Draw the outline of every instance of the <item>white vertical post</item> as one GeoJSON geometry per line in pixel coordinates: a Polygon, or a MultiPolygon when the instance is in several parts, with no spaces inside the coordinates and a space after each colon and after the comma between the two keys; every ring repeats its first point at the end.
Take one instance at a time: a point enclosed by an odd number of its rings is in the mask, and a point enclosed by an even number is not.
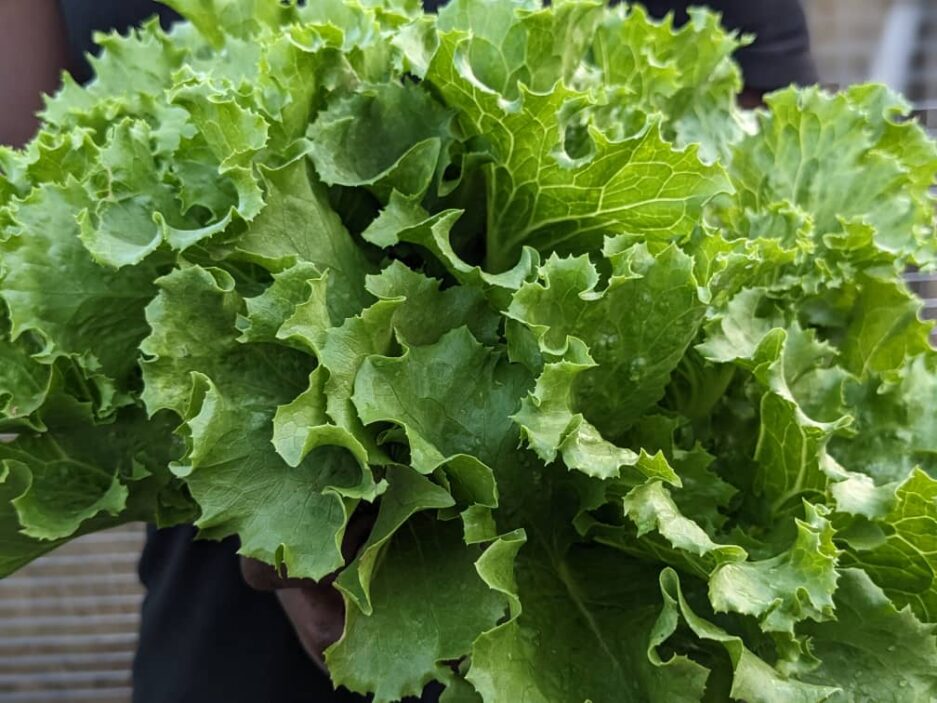
{"type": "Polygon", "coordinates": [[[883,29],[876,53],[870,66],[869,80],[884,83],[896,91],[903,92],[908,86],[911,64],[917,44],[923,18],[923,3],[919,0],[895,0],[885,17],[883,29]]]}

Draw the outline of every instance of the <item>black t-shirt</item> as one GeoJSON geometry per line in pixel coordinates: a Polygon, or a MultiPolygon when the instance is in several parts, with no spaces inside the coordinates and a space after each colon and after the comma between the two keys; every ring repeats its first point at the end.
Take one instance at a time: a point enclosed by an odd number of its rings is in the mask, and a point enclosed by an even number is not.
{"type": "MultiPolygon", "coordinates": [[[[140,563],[140,577],[146,589],[138,649],[134,662],[134,703],[348,703],[365,700],[346,691],[334,692],[328,678],[307,658],[275,596],[250,589],[241,579],[235,541],[212,542],[194,541],[194,528],[182,527],[150,531],[140,563]]],[[[762,90],[815,81],[804,14],[798,0],[725,0],[708,3],[723,14],[724,25],[757,35],[757,42],[738,53],[748,87],[762,90]]],[[[74,76],[85,81],[91,73],[83,54],[93,51],[92,31],[123,30],[156,13],[165,27],[178,17],[164,6],[145,0],[60,0],[67,27],[74,76]]],[[[686,20],[686,8],[700,2],[671,2],[667,0],[646,0],[649,11],[657,17],[674,10],[678,22],[686,20]]],[[[424,3],[430,10],[442,4],[439,0],[428,0],[424,3]]]]}
{"type": "Polygon", "coordinates": [[[150,529],[138,572],[147,592],[142,609],[138,648],[133,665],[133,703],[353,703],[365,700],[346,691],[334,692],[329,678],[312,663],[301,646],[274,593],[255,591],[244,583],[240,573],[235,538],[219,542],[195,541],[195,529],[187,526],[160,530],[150,529]]]}

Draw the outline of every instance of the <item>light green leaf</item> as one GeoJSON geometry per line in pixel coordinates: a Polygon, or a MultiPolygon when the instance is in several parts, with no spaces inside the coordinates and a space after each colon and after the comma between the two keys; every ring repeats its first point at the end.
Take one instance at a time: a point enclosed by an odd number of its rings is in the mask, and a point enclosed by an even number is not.
{"type": "Polygon", "coordinates": [[[307,340],[317,356],[320,366],[311,378],[309,390],[279,410],[275,422],[274,442],[283,457],[293,464],[319,442],[327,442],[330,437],[358,455],[364,452],[375,462],[385,463],[386,459],[373,434],[365,429],[352,403],[355,379],[359,369],[369,355],[388,355],[395,349],[395,341],[415,345],[433,344],[446,332],[465,324],[483,340],[495,342],[498,320],[488,308],[485,299],[475,290],[462,287],[439,290],[439,281],[414,272],[398,262],[387,267],[379,274],[366,277],[366,287],[379,301],[336,328],[329,328],[320,320],[313,332],[293,316],[281,331],[307,340]]]}
{"type": "Polygon", "coordinates": [[[255,155],[267,144],[269,126],[265,119],[255,111],[238,103],[235,95],[220,90],[196,77],[190,79],[174,88],[170,96],[173,103],[184,108],[199,131],[210,151],[219,164],[218,175],[229,178],[238,195],[237,213],[249,222],[263,209],[264,201],[253,162],[255,155]]]}
{"type": "Polygon", "coordinates": [[[834,703],[853,701],[892,703],[921,703],[932,700],[937,693],[937,677],[934,672],[937,661],[937,642],[933,626],[922,624],[908,608],[899,611],[880,589],[859,569],[842,570],[835,598],[836,618],[822,623],[806,622],[801,629],[810,637],[812,652],[822,664],[803,676],[814,683],[839,685],[843,690],[829,699],[834,703]]]}
{"type": "Polygon", "coordinates": [[[834,499],[837,511],[866,517],[873,520],[882,518],[890,512],[894,502],[896,485],[892,484],[877,486],[872,478],[864,474],[843,471],[841,476],[837,476],[838,480],[830,485],[830,492],[834,499]]]}
{"type": "Polygon", "coordinates": [[[239,0],[166,0],[165,4],[173,8],[196,26],[215,48],[221,48],[225,43],[228,34],[241,38],[246,38],[258,33],[263,27],[276,27],[287,12],[286,8],[275,0],[250,0],[246,3],[239,0]]]}
{"type": "Polygon", "coordinates": [[[559,454],[568,468],[599,478],[620,478],[622,467],[632,467],[647,477],[658,478],[678,485],[679,480],[665,459],[659,453],[652,456],[643,450],[637,452],[616,445],[603,438],[597,429],[587,421],[581,413],[575,411],[575,384],[579,375],[595,365],[579,341],[573,337],[570,342],[566,357],[554,363],[545,364],[533,390],[522,401],[520,410],[513,417],[529,447],[545,462],[552,462],[559,454]]]}
{"type": "Polygon", "coordinates": [[[146,309],[146,318],[152,332],[141,343],[140,348],[146,358],[142,364],[144,381],[143,402],[151,415],[162,409],[168,409],[185,418],[189,404],[192,388],[191,371],[197,371],[214,378],[217,370],[229,367],[228,356],[240,361],[242,356],[252,357],[251,350],[259,347],[242,347],[235,339],[237,315],[241,305],[240,297],[234,292],[234,281],[224,271],[191,267],[177,270],[158,281],[161,291],[146,309]]]}
{"type": "Polygon", "coordinates": [[[310,155],[322,180],[329,184],[368,187],[385,203],[393,190],[408,197],[423,197],[439,170],[439,176],[447,161],[447,152],[452,138],[449,126],[453,114],[435,101],[430,94],[414,85],[387,84],[356,93],[331,105],[320,113],[310,128],[312,147],[310,155]]]}
{"type": "Polygon", "coordinates": [[[860,294],[853,307],[843,345],[843,366],[861,379],[873,372],[887,373],[901,368],[907,359],[930,349],[928,338],[931,326],[920,319],[921,304],[902,283],[863,276],[860,280],[860,294]]]}
{"type": "Polygon", "coordinates": [[[14,210],[15,232],[0,244],[4,265],[1,294],[7,305],[14,339],[27,332],[34,332],[42,341],[42,348],[36,359],[50,361],[62,355],[82,358],[87,365],[99,364],[101,371],[125,388],[136,367],[137,347],[148,331],[142,310],[157,291],[152,283],[157,268],[151,263],[115,271],[106,269],[94,263],[79,239],[77,215],[93,202],[82,186],[72,181],[64,186],[49,185],[38,188],[14,210]]]}
{"type": "MultiPolygon", "coordinates": [[[[743,561],[747,555],[741,546],[715,543],[699,525],[682,515],[667,489],[658,481],[651,481],[630,491],[622,501],[624,513],[635,525],[640,543],[628,550],[638,554],[648,551],[666,563],[680,563],[685,560],[696,571],[705,577],[720,565],[727,569],[731,563],[743,561]],[[645,537],[652,531],[656,532],[659,538],[645,537]],[[677,553],[672,558],[665,555],[670,549],[677,553]]],[[[622,548],[622,540],[613,541],[596,534],[598,540],[622,548]]]]}
{"type": "MultiPolygon", "coordinates": [[[[449,106],[459,111],[459,124],[469,134],[486,138],[492,164],[487,172],[488,208],[486,261],[490,270],[502,271],[515,264],[525,243],[543,252],[577,253],[597,249],[603,236],[609,233],[630,233],[653,239],[673,239],[689,233],[705,202],[729,187],[721,168],[702,165],[694,146],[678,152],[661,137],[659,125],[651,124],[638,135],[615,143],[596,130],[590,135],[595,146],[590,158],[577,163],[565,153],[558,115],[565,104],[582,97],[559,84],[543,94],[521,85],[518,97],[507,103],[476,74],[471,57],[479,40],[454,32],[440,36],[440,45],[429,67],[426,79],[440,91],[449,106]]],[[[488,61],[503,60],[498,51],[488,61]]]]}
{"type": "Polygon", "coordinates": [[[297,306],[308,301],[312,282],[321,280],[324,276],[318,267],[306,261],[297,261],[294,265],[284,270],[273,274],[273,282],[259,295],[245,300],[247,315],[238,319],[237,327],[243,331],[238,341],[247,342],[275,342],[279,340],[278,333],[285,322],[291,318],[297,306]]]}
{"type": "Polygon", "coordinates": [[[310,179],[305,162],[299,160],[276,170],[263,170],[263,176],[267,191],[267,208],[237,241],[238,254],[275,272],[285,269],[297,262],[309,262],[328,274],[328,291],[327,304],[333,324],[338,324],[346,318],[359,312],[370,299],[363,289],[364,275],[370,271],[370,266],[361,249],[357,247],[335,211],[330,207],[323,187],[310,179]]]}
{"type": "Polygon", "coordinates": [[[698,701],[702,697],[708,672],[704,666],[685,656],[667,662],[653,661],[648,657],[648,642],[661,605],[655,571],[639,561],[624,558],[617,552],[600,547],[575,549],[556,560],[528,544],[518,552],[514,577],[508,572],[510,552],[501,557],[497,572],[488,564],[483,572],[492,586],[510,593],[523,609],[514,618],[478,638],[472,651],[472,664],[467,677],[487,703],[609,703],[622,700],[698,701]],[[543,647],[545,642],[564,642],[563,647],[543,647]]]}
{"type": "Polygon", "coordinates": [[[376,275],[368,275],[366,282],[366,289],[377,298],[388,301],[403,298],[404,302],[395,310],[393,322],[398,339],[407,345],[420,346],[436,342],[444,333],[463,325],[468,327],[476,339],[485,344],[497,344],[500,318],[489,306],[487,301],[477,288],[466,286],[452,286],[441,290],[441,281],[416,272],[399,262],[393,262],[376,275]]]}
{"type": "Polygon", "coordinates": [[[692,260],[672,245],[654,255],[643,245],[618,250],[619,242],[611,241],[606,249],[613,271],[605,290],[596,290],[599,274],[586,257],[563,259],[551,257],[541,270],[541,282],[524,284],[514,296],[507,315],[526,324],[539,336],[543,352],[562,355],[573,336],[586,344],[595,365],[581,373],[573,388],[574,406],[607,437],[618,437],[662,396],[672,372],[697,333],[704,311],[692,272],[692,260]]]}
{"type": "Polygon", "coordinates": [[[758,288],[750,288],[741,291],[728,302],[724,310],[706,325],[706,341],[695,347],[706,359],[714,362],[725,363],[754,357],[759,346],[767,334],[772,330],[774,321],[759,315],[759,309],[765,298],[765,291],[758,288]]]}
{"type": "Polygon", "coordinates": [[[730,173],[738,192],[738,206],[753,211],[764,210],[770,203],[790,202],[812,216],[816,235],[821,236],[842,231],[842,220],[863,219],[874,227],[876,246],[895,254],[907,256],[917,251],[924,230],[917,229],[931,224],[932,215],[925,197],[927,186],[919,185],[894,151],[876,148],[876,133],[885,128],[885,115],[855,105],[858,94],[829,96],[816,87],[800,91],[790,88],[766,97],[769,111],[759,114],[759,131],[745,138],[733,151],[730,173]]]}
{"type": "Polygon", "coordinates": [[[833,595],[837,587],[837,564],[838,550],[833,541],[834,531],[826,516],[827,510],[804,503],[805,519],[796,519],[796,536],[792,545],[785,551],[772,558],[755,561],[740,561],[719,566],[709,580],[709,599],[717,612],[735,612],[758,617],[763,630],[793,634],[795,624],[808,618],[818,622],[834,618],[833,595]]]}
{"type": "Polygon", "coordinates": [[[856,417],[856,435],[847,439],[835,439],[830,445],[830,453],[848,470],[867,474],[877,486],[904,481],[917,465],[930,472],[937,469],[937,408],[932,401],[937,388],[937,374],[934,370],[932,354],[926,354],[909,360],[899,372],[901,379],[899,385],[888,384],[875,374],[862,383],[854,382],[845,384],[844,393],[849,409],[856,417]]]}
{"type": "Polygon", "coordinates": [[[937,621],[937,549],[935,545],[935,522],[937,518],[937,481],[916,469],[897,489],[894,506],[882,521],[886,536],[883,544],[868,550],[850,551],[843,555],[843,564],[860,566],[899,607],[909,605],[919,617],[928,623],[937,621]]]}
{"type": "Polygon", "coordinates": [[[381,497],[379,512],[367,540],[352,563],[336,578],[336,585],[351,603],[366,616],[372,616],[373,610],[370,595],[371,581],[387,550],[388,543],[402,526],[416,513],[424,510],[448,508],[455,504],[452,496],[443,488],[433,483],[427,478],[406,467],[390,466],[387,471],[386,478],[389,487],[381,497]]]}
{"type": "Polygon", "coordinates": [[[95,426],[86,411],[66,402],[59,402],[58,407],[46,414],[48,428],[41,434],[26,434],[0,444],[0,575],[7,575],[34,558],[60,545],[68,538],[129,522],[143,520],[169,526],[179,519],[191,519],[191,507],[165,468],[173,447],[168,422],[148,421],[137,410],[123,410],[113,424],[95,426]],[[172,503],[181,511],[172,516],[167,508],[172,503]]]}
{"type": "Polygon", "coordinates": [[[628,136],[627,128],[643,124],[647,113],[659,111],[665,116],[665,135],[681,146],[699,142],[701,155],[707,162],[727,156],[729,146],[742,137],[744,120],[735,106],[735,97],[742,87],[741,72],[731,58],[732,53],[744,43],[722,29],[717,14],[693,7],[689,21],[675,31],[669,18],[661,22],[651,20],[640,5],[610,13],[598,27],[593,39],[591,58],[598,72],[592,81],[597,89],[611,93],[611,100],[594,111],[594,119],[605,130],[617,136],[628,136]]]}
{"type": "Polygon", "coordinates": [[[184,478],[202,512],[196,524],[206,537],[219,538],[238,533],[241,539],[241,553],[287,569],[291,575],[319,578],[343,564],[339,547],[351,501],[361,498],[372,499],[382,490],[351,453],[336,446],[322,447],[292,467],[279,457],[270,441],[276,407],[296,397],[306,382],[313,359],[283,346],[238,343],[235,321],[241,302],[228,276],[191,266],[161,279],[162,291],[147,312],[154,331],[142,346],[152,358],[145,367],[145,398],[149,411],[168,407],[187,421],[181,430],[189,450],[174,471],[184,478]],[[267,375],[270,368],[278,369],[272,378],[267,375]]]}
{"type": "Polygon", "coordinates": [[[453,249],[449,233],[462,214],[456,210],[447,210],[431,215],[416,203],[397,193],[392,193],[388,204],[362,235],[366,240],[382,247],[390,247],[402,241],[419,245],[432,253],[454,278],[462,284],[483,288],[498,308],[506,308],[510,301],[510,296],[526,281],[533,278],[540,261],[536,251],[528,247],[524,248],[515,266],[509,270],[493,274],[478,266],[467,263],[453,249]]]}
{"type": "Polygon", "coordinates": [[[125,506],[127,498],[127,489],[120,482],[112,469],[89,465],[67,458],[48,458],[43,462],[28,463],[9,458],[4,463],[20,465],[14,471],[29,471],[31,478],[27,491],[12,501],[16,509],[25,535],[41,539],[58,539],[72,536],[84,521],[100,513],[107,513],[113,516],[119,514],[125,506]]]}
{"type": "Polygon", "coordinates": [[[818,703],[829,700],[839,691],[839,687],[805,683],[786,677],[750,650],[741,638],[731,634],[697,615],[690,607],[685,598],[677,574],[668,568],[660,574],[660,587],[666,604],[657,623],[653,637],[652,652],[673,633],[682,619],[690,630],[704,643],[711,642],[724,649],[730,660],[734,675],[729,696],[734,699],[755,703],[818,703]]]}
{"type": "Polygon", "coordinates": [[[182,250],[225,229],[231,219],[229,215],[205,224],[186,219],[180,213],[171,188],[163,180],[163,176],[152,154],[152,133],[146,122],[123,120],[109,133],[108,141],[100,152],[101,167],[107,175],[108,183],[105,195],[93,207],[79,215],[82,241],[95,260],[104,265],[115,267],[137,264],[157,249],[164,241],[174,248],[182,250]]]}
{"type": "MultiPolygon", "coordinates": [[[[273,422],[273,435],[272,442],[278,454],[291,466],[298,466],[311,451],[322,446],[344,447],[366,470],[369,459],[368,445],[372,444],[371,438],[359,431],[360,424],[350,419],[350,427],[333,423],[327,412],[327,405],[331,399],[324,393],[329,374],[325,366],[319,366],[309,375],[309,387],[289,403],[278,407],[273,422]]],[[[371,455],[377,458],[377,450],[372,450],[371,455]]],[[[346,419],[338,415],[340,423],[346,419]]]]}
{"type": "Polygon", "coordinates": [[[53,366],[42,364],[33,359],[25,339],[18,342],[10,341],[4,333],[0,338],[0,410],[1,424],[7,427],[16,427],[21,424],[36,429],[41,429],[41,422],[32,416],[45,402],[58,379],[53,366]]]}
{"type": "Polygon", "coordinates": [[[445,335],[432,345],[412,347],[401,357],[372,356],[365,360],[355,380],[353,402],[362,421],[367,424],[379,421],[393,422],[405,431],[410,449],[412,466],[422,473],[429,473],[453,457],[464,454],[465,460],[495,467],[504,453],[511,452],[517,441],[517,435],[509,420],[529,383],[529,377],[524,369],[506,362],[502,355],[486,348],[476,341],[467,328],[461,327],[445,335]],[[454,378],[463,379],[459,385],[451,383],[454,378]]]}
{"type": "Polygon", "coordinates": [[[270,444],[270,426],[274,405],[266,413],[255,403],[253,408],[239,395],[224,396],[208,378],[198,373],[186,431],[189,451],[183,463],[174,470],[184,478],[201,510],[201,515],[195,523],[203,537],[218,539],[234,534],[240,537],[239,553],[271,564],[295,577],[321,578],[344,564],[340,548],[345,525],[352,506],[343,496],[373,498],[378,491],[368,473],[363,479],[360,465],[348,452],[332,447],[310,454],[299,466],[291,467],[281,460],[270,444]]]}
{"type": "Polygon", "coordinates": [[[326,661],[335,682],[357,692],[373,691],[375,702],[394,701],[409,695],[419,695],[425,684],[435,678],[437,664],[467,656],[476,637],[497,623],[506,608],[502,596],[488,588],[475,572],[474,563],[481,549],[463,544],[458,523],[437,521],[417,516],[395,533],[382,557],[380,569],[371,582],[372,614],[366,615],[350,603],[347,610],[344,636],[326,652],[326,661]]]}

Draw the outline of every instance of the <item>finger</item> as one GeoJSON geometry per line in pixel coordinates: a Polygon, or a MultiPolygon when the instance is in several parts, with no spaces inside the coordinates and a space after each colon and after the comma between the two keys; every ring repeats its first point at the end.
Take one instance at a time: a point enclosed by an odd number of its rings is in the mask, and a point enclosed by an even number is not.
{"type": "Polygon", "coordinates": [[[344,622],[344,604],[340,595],[334,588],[319,586],[313,589],[289,589],[277,591],[277,596],[305,650],[314,661],[324,668],[324,650],[342,636],[344,622]]]}
{"type": "Polygon", "coordinates": [[[310,579],[290,577],[286,574],[285,566],[279,574],[275,567],[260,561],[247,557],[240,557],[240,566],[242,577],[247,584],[256,590],[267,591],[288,588],[299,588],[316,586],[316,582],[310,579]]]}

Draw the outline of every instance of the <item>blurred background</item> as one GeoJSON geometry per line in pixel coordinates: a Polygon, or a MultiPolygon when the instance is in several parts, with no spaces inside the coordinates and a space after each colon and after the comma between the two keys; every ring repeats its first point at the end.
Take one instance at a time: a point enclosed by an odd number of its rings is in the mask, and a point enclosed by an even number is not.
{"type": "Polygon", "coordinates": [[[144,531],[143,525],[133,525],[83,537],[34,562],[14,575],[0,581],[0,700],[4,703],[52,703],[57,701],[110,702],[128,703],[130,699],[130,670],[138,626],[138,613],[143,594],[135,568],[143,545],[144,531]]]}
{"type": "MultiPolygon", "coordinates": [[[[143,526],[135,525],[82,538],[0,582],[0,703],[51,703],[58,701],[130,702],[131,686],[130,667],[135,646],[139,606],[143,595],[136,576],[136,564],[143,541],[143,526]]],[[[822,84],[834,88],[868,80],[883,81],[906,95],[919,109],[918,118],[937,134],[937,0],[804,0],[811,28],[813,50],[822,84]]],[[[925,298],[925,315],[937,319],[937,278],[931,275],[911,273],[908,280],[925,298]]]]}
{"type": "Polygon", "coordinates": [[[913,102],[933,106],[937,105],[937,0],[803,0],[810,26],[813,52],[822,83],[833,86],[842,86],[869,80],[884,82],[903,93],[913,102]]]}

